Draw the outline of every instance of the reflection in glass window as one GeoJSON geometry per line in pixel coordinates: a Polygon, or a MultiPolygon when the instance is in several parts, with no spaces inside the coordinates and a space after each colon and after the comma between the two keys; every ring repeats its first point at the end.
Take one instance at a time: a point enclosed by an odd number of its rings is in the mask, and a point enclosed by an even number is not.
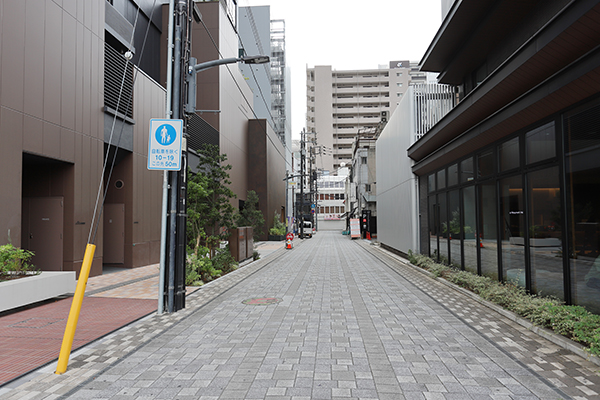
{"type": "Polygon", "coordinates": [[[429,245],[429,256],[437,261],[438,249],[437,229],[438,215],[438,206],[436,200],[436,196],[429,196],[429,200],[428,221],[430,242],[429,245]]]}
{"type": "Polygon", "coordinates": [[[465,183],[473,180],[474,178],[473,158],[469,158],[464,160],[460,163],[460,165],[461,183],[465,183]]]}
{"type": "Polygon", "coordinates": [[[448,186],[450,187],[458,184],[458,164],[454,164],[448,167],[448,186]]]}
{"type": "Polygon", "coordinates": [[[436,190],[435,183],[435,174],[432,174],[428,176],[428,192],[432,192],[436,190]]]}
{"type": "Polygon", "coordinates": [[[506,171],[520,166],[519,145],[519,138],[517,137],[503,143],[499,147],[499,151],[500,171],[506,171]]]}
{"type": "Polygon", "coordinates": [[[477,273],[477,252],[478,242],[476,239],[476,214],[475,191],[475,186],[470,186],[463,189],[463,202],[462,207],[464,215],[463,238],[464,264],[465,270],[473,273],[477,273]]]}
{"type": "Polygon", "coordinates": [[[564,300],[563,271],[561,245],[561,220],[560,216],[561,210],[559,176],[558,166],[528,174],[528,189],[530,213],[529,220],[531,276],[532,280],[532,291],[546,295],[552,295],[564,300]]]}
{"type": "Polygon", "coordinates": [[[496,280],[498,279],[497,239],[496,206],[496,181],[480,185],[480,224],[479,228],[480,242],[481,274],[496,280]]]}
{"type": "Polygon", "coordinates": [[[454,190],[449,193],[449,218],[448,225],[450,249],[450,264],[459,268],[461,267],[461,233],[461,218],[460,209],[459,190],[454,190]]]}
{"type": "Polygon", "coordinates": [[[478,177],[486,177],[494,173],[494,156],[493,151],[489,151],[478,155],[477,159],[478,171],[478,177]]]}
{"type": "Polygon", "coordinates": [[[500,202],[502,223],[501,232],[501,249],[503,280],[515,283],[524,288],[526,284],[525,271],[525,217],[524,202],[522,186],[522,175],[512,177],[500,180],[500,202]]]}
{"type": "Polygon", "coordinates": [[[445,192],[438,195],[439,213],[439,225],[441,230],[439,240],[439,261],[444,264],[449,264],[449,237],[450,233],[448,229],[447,206],[446,192],[445,192]]]}
{"type": "Polygon", "coordinates": [[[529,164],[555,157],[556,155],[556,143],[554,123],[550,123],[531,131],[526,134],[527,163],[529,164]]]}
{"type": "Polygon", "coordinates": [[[440,189],[444,189],[446,186],[446,173],[445,169],[443,169],[437,172],[437,186],[438,190],[440,189]]]}
{"type": "Polygon", "coordinates": [[[567,196],[571,205],[569,237],[572,248],[570,252],[571,288],[573,304],[583,305],[590,311],[600,314],[600,195],[600,136],[596,133],[600,131],[600,104],[596,104],[584,110],[578,110],[564,119],[564,131],[567,136],[565,152],[566,156],[566,171],[569,183],[567,196]]]}

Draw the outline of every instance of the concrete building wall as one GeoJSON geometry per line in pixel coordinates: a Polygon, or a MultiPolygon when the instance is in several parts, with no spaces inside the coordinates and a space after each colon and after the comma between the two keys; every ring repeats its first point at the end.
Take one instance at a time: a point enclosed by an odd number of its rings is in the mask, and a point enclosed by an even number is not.
{"type": "MultiPolygon", "coordinates": [[[[220,133],[219,141],[221,154],[227,154],[227,162],[232,165],[230,176],[232,182],[230,186],[239,199],[245,199],[248,188],[246,179],[247,173],[248,156],[246,147],[248,130],[248,120],[255,118],[252,109],[253,94],[240,70],[239,66],[235,64],[230,64],[209,69],[198,73],[197,78],[197,110],[220,111],[218,112],[204,112],[199,115],[220,133]]],[[[238,57],[238,51],[239,41],[235,30],[227,14],[219,2],[196,3],[202,15],[210,36],[202,24],[193,24],[192,35],[192,56],[196,57],[199,63],[223,58],[238,57]],[[217,48],[213,42],[214,38],[217,48]]]]}
{"type": "Polygon", "coordinates": [[[249,156],[247,172],[248,190],[254,190],[259,197],[259,207],[265,219],[265,225],[261,239],[266,240],[269,228],[273,227],[275,212],[279,213],[281,219],[282,208],[285,204],[285,160],[284,148],[275,132],[265,120],[249,120],[248,151],[249,156]]]}
{"type": "Polygon", "coordinates": [[[412,162],[406,154],[406,150],[414,140],[413,129],[414,123],[413,119],[414,111],[411,99],[412,87],[402,100],[378,139],[376,146],[377,180],[377,213],[383,218],[378,218],[378,240],[383,244],[406,254],[410,250],[415,251],[419,250],[418,210],[417,206],[418,190],[416,177],[411,170],[412,162]]]}
{"type": "MultiPolygon", "coordinates": [[[[239,7],[238,18],[240,40],[243,48],[249,56],[270,54],[270,6],[258,6],[254,7],[239,7]]],[[[271,114],[271,90],[270,69],[269,64],[261,64],[257,65],[249,64],[240,64],[239,66],[241,71],[253,93],[253,106],[257,118],[267,120],[269,124],[273,127],[273,120],[271,114]]]]}
{"type": "Polygon", "coordinates": [[[368,70],[333,70],[331,66],[317,66],[307,69],[307,131],[316,133],[317,145],[326,147],[325,154],[317,159],[323,165],[316,165],[333,174],[343,163],[350,164],[352,157],[352,144],[356,135],[375,134],[382,120],[391,116],[411,84],[427,82],[427,75],[419,71],[417,64],[406,61],[391,61],[388,67],[368,70]]]}

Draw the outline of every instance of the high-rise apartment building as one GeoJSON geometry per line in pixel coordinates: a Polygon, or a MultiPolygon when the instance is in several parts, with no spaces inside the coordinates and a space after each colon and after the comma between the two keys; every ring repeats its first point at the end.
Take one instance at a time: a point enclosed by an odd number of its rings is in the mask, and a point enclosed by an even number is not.
{"type": "Polygon", "coordinates": [[[334,175],[342,163],[350,163],[352,156],[352,144],[359,133],[375,133],[381,123],[388,119],[393,112],[410,85],[414,83],[424,83],[428,80],[426,73],[420,72],[416,63],[405,61],[391,61],[387,68],[363,70],[350,70],[336,71],[330,66],[317,66],[307,69],[306,75],[307,83],[307,105],[306,122],[307,132],[312,134],[313,145],[322,148],[316,161],[317,167],[334,175]]]}

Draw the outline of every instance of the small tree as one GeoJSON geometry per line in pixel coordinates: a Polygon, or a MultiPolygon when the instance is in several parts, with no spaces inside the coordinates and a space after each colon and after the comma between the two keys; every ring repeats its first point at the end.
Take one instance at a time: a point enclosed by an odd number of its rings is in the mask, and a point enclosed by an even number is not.
{"type": "Polygon", "coordinates": [[[247,193],[247,199],[242,210],[241,210],[236,214],[235,218],[237,226],[253,226],[253,238],[256,243],[260,239],[265,221],[263,214],[258,208],[259,198],[255,191],[249,190],[247,193]]]}
{"type": "Polygon", "coordinates": [[[189,174],[188,183],[188,203],[187,207],[188,221],[188,243],[192,250],[204,245],[209,248],[211,257],[214,253],[214,249],[218,246],[220,241],[228,238],[230,228],[234,227],[233,220],[234,207],[229,202],[236,196],[229,187],[231,183],[228,171],[232,168],[230,164],[225,164],[227,158],[225,154],[219,154],[218,146],[206,144],[198,151],[202,160],[198,174],[189,174]],[[203,233],[207,234],[205,239],[203,233]]]}

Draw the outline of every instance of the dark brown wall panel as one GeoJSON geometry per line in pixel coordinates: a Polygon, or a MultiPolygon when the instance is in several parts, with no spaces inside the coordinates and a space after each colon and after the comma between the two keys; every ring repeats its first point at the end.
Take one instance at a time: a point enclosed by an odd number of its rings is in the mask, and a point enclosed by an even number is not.
{"type": "Polygon", "coordinates": [[[1,93],[1,105],[19,111],[23,111],[24,96],[25,50],[25,31],[23,22],[26,18],[25,9],[25,2],[21,1],[5,1],[3,4],[3,15],[1,29],[1,44],[0,51],[2,52],[1,63],[2,78],[1,93]]]}
{"type": "Polygon", "coordinates": [[[43,121],[40,119],[26,115],[24,115],[24,125],[22,139],[23,151],[39,154],[43,154],[43,121]]]}
{"type": "Polygon", "coordinates": [[[21,238],[21,189],[22,159],[21,146],[22,136],[14,133],[23,131],[23,115],[3,107],[0,110],[0,141],[2,144],[0,147],[0,171],[5,171],[1,176],[2,188],[0,191],[0,228],[0,243],[4,244],[8,242],[8,233],[9,229],[12,242],[15,246],[20,246],[21,238]]]}
{"type": "Polygon", "coordinates": [[[44,41],[44,49],[42,61],[39,55],[34,55],[26,52],[26,62],[43,62],[44,70],[43,101],[44,99],[44,119],[56,125],[60,125],[61,97],[61,80],[62,48],[61,42],[62,40],[62,12],[59,6],[53,2],[46,2],[44,41]]]}
{"type": "Polygon", "coordinates": [[[26,61],[24,67],[25,76],[28,78],[24,80],[24,112],[29,115],[39,118],[43,118],[43,104],[44,98],[43,94],[44,84],[44,66],[43,59],[45,40],[44,24],[45,16],[45,4],[31,1],[26,2],[20,2],[26,4],[27,23],[25,25],[25,47],[27,50],[25,54],[26,61]]]}

